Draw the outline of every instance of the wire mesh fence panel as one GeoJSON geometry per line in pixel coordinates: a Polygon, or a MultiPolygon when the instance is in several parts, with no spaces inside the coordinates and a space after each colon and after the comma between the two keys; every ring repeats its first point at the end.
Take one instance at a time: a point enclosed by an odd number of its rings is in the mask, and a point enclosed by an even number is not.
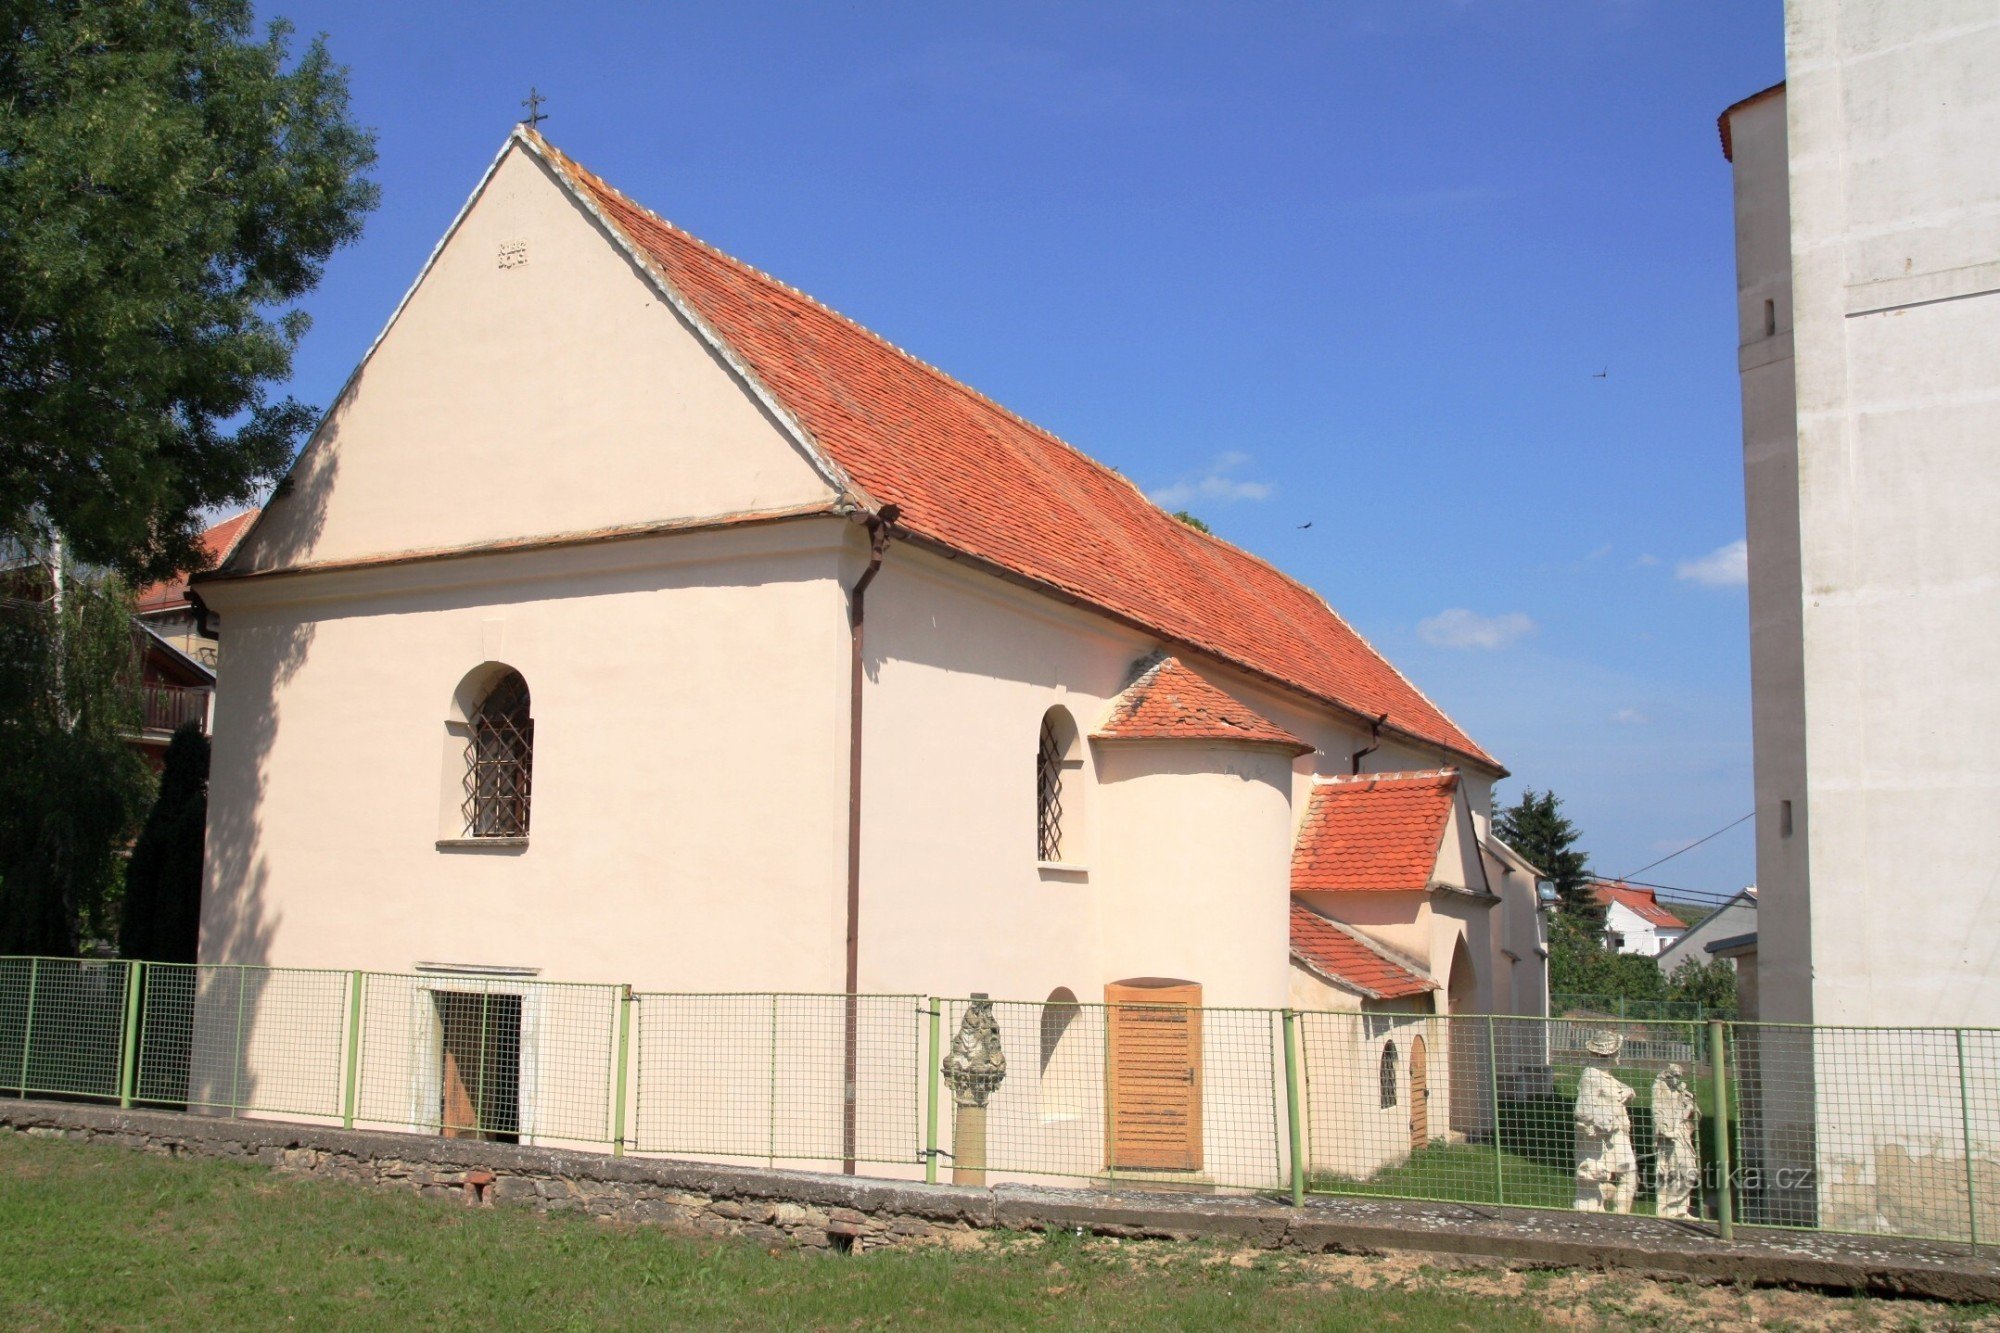
{"type": "Polygon", "coordinates": [[[1733,1181],[1739,1217],[1745,1222],[1970,1241],[1976,1226],[1987,1239],[1996,1219],[1980,1196],[1982,1157],[1990,1155],[1997,1115],[1995,1035],[1954,1029],[1801,1027],[1736,1023],[1731,1030],[1736,1151],[1733,1181]]]}
{"type": "Polygon", "coordinates": [[[1700,1002],[1638,999],[1616,996],[1555,992],[1550,994],[1549,1007],[1551,1014],[1569,1018],[1701,1022],[1712,1016],[1709,1008],[1700,1002]]]}
{"type": "Polygon", "coordinates": [[[1602,1022],[1373,1012],[1301,1014],[1308,1186],[1319,1192],[1386,1195],[1488,1204],[1695,1216],[1701,1206],[1702,1129],[1699,1110],[1709,1071],[1696,1026],[1684,1023],[1602,1022]]]}
{"type": "Polygon", "coordinates": [[[346,1013],[350,982],[348,974],[316,970],[151,963],[142,969],[135,1097],[141,1103],[210,1111],[252,1112],[275,1115],[329,1117],[340,1114],[346,1013]]]}
{"type": "Polygon", "coordinates": [[[357,1120],[409,1131],[504,1142],[602,1144],[610,1142],[618,1008],[624,992],[617,986],[543,982],[477,975],[368,973],[362,979],[362,1018],[357,1077],[357,1120]]]}
{"type": "Polygon", "coordinates": [[[1270,1190],[1287,1179],[1282,1020],[1279,1012],[1163,1004],[949,1000],[942,1003],[943,1024],[954,1055],[947,1057],[941,1130],[957,1179],[985,1172],[1027,1176],[1098,1178],[1270,1190]],[[953,1061],[977,1052],[987,1012],[1006,1063],[998,1082],[954,1075],[953,1061]]]}
{"type": "Polygon", "coordinates": [[[771,1161],[918,1163],[919,1121],[922,1101],[918,996],[645,993],[638,995],[635,1148],[642,1152],[761,1158],[771,1161]],[[851,1018],[855,1097],[851,1111],[845,1099],[851,1018]]]}
{"type": "Polygon", "coordinates": [[[29,957],[0,957],[0,1089],[19,1095],[25,1095],[26,1072],[24,1068],[29,993],[35,960],[29,957]]]}
{"type": "Polygon", "coordinates": [[[0,1034],[0,1049],[9,1057],[0,1071],[0,1080],[19,1094],[114,1099],[119,1096],[128,964],[120,961],[49,958],[11,959],[4,990],[0,990],[0,1031],[19,1034],[15,1039],[0,1034]]]}

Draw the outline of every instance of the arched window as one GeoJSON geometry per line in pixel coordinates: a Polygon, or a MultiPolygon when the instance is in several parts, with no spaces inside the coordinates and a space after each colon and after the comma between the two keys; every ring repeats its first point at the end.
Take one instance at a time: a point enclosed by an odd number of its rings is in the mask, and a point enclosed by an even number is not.
{"type": "Polygon", "coordinates": [[[1385,1042],[1380,1061],[1380,1107],[1393,1108],[1398,1102],[1398,1055],[1395,1042],[1385,1042]]]}
{"type": "Polygon", "coordinates": [[[1036,757],[1037,860],[1050,864],[1080,859],[1082,852],[1080,838],[1082,794],[1081,789],[1082,751],[1080,734],[1068,711],[1060,706],[1048,709],[1041,722],[1036,757]]]}
{"type": "Polygon", "coordinates": [[[528,685],[519,673],[510,669],[497,676],[470,715],[465,750],[464,798],[462,806],[465,837],[525,838],[529,832],[533,759],[533,726],[528,685]]]}

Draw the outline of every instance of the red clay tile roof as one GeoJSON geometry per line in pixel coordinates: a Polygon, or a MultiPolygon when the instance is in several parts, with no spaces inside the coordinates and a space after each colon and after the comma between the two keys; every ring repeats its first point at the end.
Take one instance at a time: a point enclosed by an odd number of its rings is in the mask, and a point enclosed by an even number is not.
{"type": "Polygon", "coordinates": [[[1686,923],[1659,905],[1654,890],[1634,887],[1626,884],[1597,881],[1590,886],[1595,900],[1607,906],[1614,902],[1619,903],[1636,913],[1653,926],[1669,929],[1686,929],[1686,923]]]}
{"type": "Polygon", "coordinates": [[[1412,964],[1398,959],[1343,923],[1324,917],[1295,898],[1290,905],[1290,938],[1292,954],[1318,972],[1371,998],[1392,999],[1416,995],[1437,989],[1437,983],[1412,964]]]}
{"type": "Polygon", "coordinates": [[[877,503],[896,503],[907,533],[1033,581],[1162,635],[1371,719],[1386,714],[1388,727],[1497,769],[1498,764],[1385,660],[1314,592],[1245,552],[1173,519],[1119,474],[802,293],[714,249],[652,214],[524,128],[518,132],[627,242],[801,428],[815,447],[877,503]]]}
{"type": "Polygon", "coordinates": [[[1205,679],[1177,659],[1168,655],[1150,662],[1112,702],[1108,715],[1093,738],[1120,740],[1213,739],[1280,746],[1310,754],[1316,747],[1293,736],[1205,679]]]}
{"type": "MultiPolygon", "coordinates": [[[[218,567],[231,551],[260,511],[252,509],[225,520],[207,529],[201,539],[202,546],[209,557],[208,565],[210,569],[218,567]]],[[[186,609],[188,605],[184,596],[188,586],[187,575],[182,575],[176,578],[152,584],[140,590],[135,601],[134,610],[139,613],[186,609]]]]}
{"type": "Polygon", "coordinates": [[[1444,830],[1451,814],[1458,783],[1458,774],[1450,769],[1409,773],[1385,773],[1316,780],[1294,848],[1291,883],[1292,891],[1424,891],[1430,884],[1444,830]]]}

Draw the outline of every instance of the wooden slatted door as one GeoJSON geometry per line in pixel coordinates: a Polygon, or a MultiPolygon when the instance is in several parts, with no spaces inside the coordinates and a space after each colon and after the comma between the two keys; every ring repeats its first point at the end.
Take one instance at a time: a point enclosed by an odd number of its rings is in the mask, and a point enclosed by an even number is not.
{"type": "Polygon", "coordinates": [[[1412,1151],[1421,1151],[1430,1143],[1429,1116],[1429,1098],[1426,1042],[1422,1037],[1415,1037],[1411,1044],[1409,1085],[1410,1093],[1410,1139],[1412,1151]]]}
{"type": "Polygon", "coordinates": [[[1111,1145],[1109,1165],[1118,1170],[1198,1171],[1202,1166],[1201,986],[1189,983],[1165,985],[1109,984],[1106,989],[1108,1035],[1107,1130],[1111,1145]]]}

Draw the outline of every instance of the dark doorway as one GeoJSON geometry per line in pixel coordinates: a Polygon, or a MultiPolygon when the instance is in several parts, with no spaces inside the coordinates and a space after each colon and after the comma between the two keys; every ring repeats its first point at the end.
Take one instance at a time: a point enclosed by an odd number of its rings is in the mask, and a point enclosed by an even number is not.
{"type": "Polygon", "coordinates": [[[520,1129],[521,997],[513,995],[472,992],[433,991],[441,1032],[441,1081],[440,1128],[445,1137],[517,1143],[520,1129]]]}

